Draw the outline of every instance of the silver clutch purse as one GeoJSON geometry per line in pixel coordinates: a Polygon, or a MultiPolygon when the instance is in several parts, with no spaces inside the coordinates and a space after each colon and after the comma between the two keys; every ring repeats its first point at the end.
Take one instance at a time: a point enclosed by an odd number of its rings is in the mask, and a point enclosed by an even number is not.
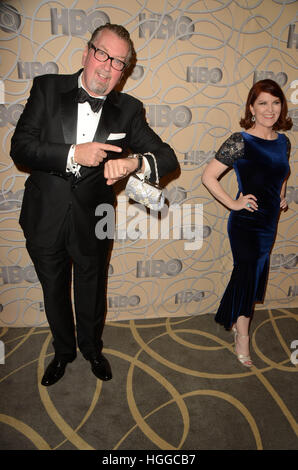
{"type": "MultiPolygon", "coordinates": [[[[159,187],[159,180],[157,167],[156,160],[154,155],[150,153],[153,158],[155,166],[156,178],[156,183],[154,184],[150,183],[147,179],[141,180],[136,174],[132,175],[128,178],[127,184],[125,189],[125,193],[128,197],[137,202],[144,205],[150,209],[157,211],[161,210],[164,205],[165,197],[162,188],[159,187]]],[[[147,154],[145,152],[144,156],[147,154]]]]}

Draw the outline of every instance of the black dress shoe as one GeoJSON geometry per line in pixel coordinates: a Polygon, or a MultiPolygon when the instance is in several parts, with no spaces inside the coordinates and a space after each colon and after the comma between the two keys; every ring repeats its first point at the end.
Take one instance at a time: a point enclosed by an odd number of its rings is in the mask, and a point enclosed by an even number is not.
{"type": "Polygon", "coordinates": [[[47,368],[42,379],[41,384],[44,386],[49,386],[54,384],[60,380],[64,374],[66,366],[68,362],[69,361],[61,360],[54,358],[50,363],[47,368]]]}
{"type": "Polygon", "coordinates": [[[100,354],[95,357],[91,358],[89,358],[89,360],[91,364],[91,369],[95,376],[99,379],[103,381],[107,381],[112,379],[112,373],[110,365],[107,359],[101,354],[100,354]]]}

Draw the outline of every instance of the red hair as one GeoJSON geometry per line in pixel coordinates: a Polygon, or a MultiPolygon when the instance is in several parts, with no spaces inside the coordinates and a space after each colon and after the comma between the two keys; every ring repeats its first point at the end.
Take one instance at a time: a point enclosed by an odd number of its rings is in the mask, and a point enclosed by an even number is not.
{"type": "Polygon", "coordinates": [[[281,102],[281,112],[279,118],[273,127],[273,130],[290,130],[293,124],[291,117],[287,117],[288,111],[287,101],[283,92],[279,85],[274,81],[270,79],[264,79],[256,82],[250,90],[247,99],[245,110],[245,116],[240,121],[240,126],[246,129],[253,127],[252,114],[250,108],[258,97],[262,91],[270,94],[275,97],[279,98],[281,102]]]}

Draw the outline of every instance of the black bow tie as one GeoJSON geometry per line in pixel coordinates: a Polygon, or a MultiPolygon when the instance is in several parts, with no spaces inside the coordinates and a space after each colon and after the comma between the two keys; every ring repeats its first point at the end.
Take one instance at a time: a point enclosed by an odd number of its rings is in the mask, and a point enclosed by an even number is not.
{"type": "Polygon", "coordinates": [[[103,104],[104,100],[100,98],[96,98],[89,95],[83,88],[79,88],[78,91],[77,98],[77,102],[79,103],[83,103],[87,101],[90,105],[92,111],[98,113],[101,108],[103,104]]]}

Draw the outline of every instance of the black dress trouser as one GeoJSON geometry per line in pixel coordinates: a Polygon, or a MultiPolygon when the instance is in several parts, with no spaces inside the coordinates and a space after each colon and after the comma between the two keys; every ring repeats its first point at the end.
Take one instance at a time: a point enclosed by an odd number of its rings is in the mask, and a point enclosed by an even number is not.
{"type": "Polygon", "coordinates": [[[46,316],[53,336],[53,344],[56,357],[71,362],[76,356],[76,335],[79,349],[87,360],[101,352],[103,345],[101,338],[105,320],[106,306],[107,261],[109,252],[110,240],[98,240],[98,252],[94,255],[85,255],[80,252],[74,230],[71,207],[68,212],[58,238],[50,248],[41,248],[27,240],[27,249],[32,260],[43,291],[46,316]],[[72,265],[73,267],[73,295],[75,311],[75,322],[73,313],[71,292],[72,274],[72,265]]]}

